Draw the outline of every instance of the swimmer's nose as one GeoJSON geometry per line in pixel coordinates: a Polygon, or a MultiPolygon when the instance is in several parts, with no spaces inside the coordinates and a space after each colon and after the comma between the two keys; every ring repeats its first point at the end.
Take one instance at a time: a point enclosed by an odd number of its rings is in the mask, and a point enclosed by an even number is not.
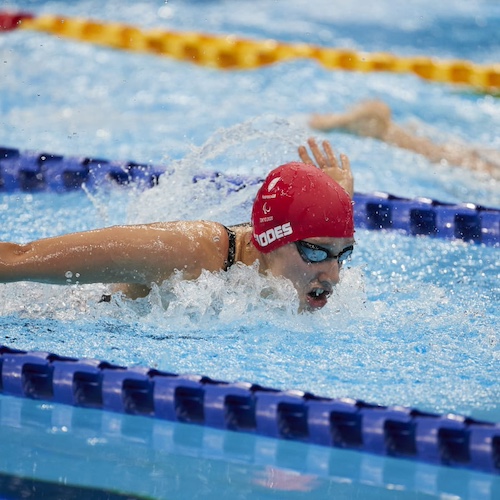
{"type": "Polygon", "coordinates": [[[339,264],[336,259],[328,262],[325,262],[324,267],[318,275],[318,279],[321,281],[325,281],[329,282],[333,286],[337,285],[340,280],[340,268],[339,264]]]}

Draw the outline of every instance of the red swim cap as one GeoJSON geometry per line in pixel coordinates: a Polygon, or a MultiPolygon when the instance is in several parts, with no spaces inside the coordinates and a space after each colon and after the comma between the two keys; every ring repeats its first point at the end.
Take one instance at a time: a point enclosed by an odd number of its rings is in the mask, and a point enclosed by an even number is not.
{"type": "Polygon", "coordinates": [[[354,230],[352,201],[347,193],[339,184],[317,167],[297,162],[292,162],[281,166],[270,172],[257,194],[252,211],[253,243],[260,252],[267,253],[286,244],[300,240],[315,237],[333,237],[338,238],[353,237],[354,230]]]}

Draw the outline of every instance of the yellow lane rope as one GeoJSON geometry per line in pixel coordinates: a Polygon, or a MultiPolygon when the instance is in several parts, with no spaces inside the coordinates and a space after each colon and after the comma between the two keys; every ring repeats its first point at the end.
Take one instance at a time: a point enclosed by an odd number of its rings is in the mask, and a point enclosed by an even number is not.
{"type": "Polygon", "coordinates": [[[29,19],[23,19],[19,27],[25,29],[36,30],[56,35],[116,48],[168,56],[179,60],[219,69],[253,69],[279,62],[299,58],[312,58],[328,69],[367,72],[378,72],[413,73],[424,79],[446,83],[470,85],[484,92],[498,93],[500,86],[500,64],[480,65],[464,60],[440,60],[430,57],[402,57],[387,53],[368,53],[303,44],[278,42],[274,40],[256,41],[238,38],[231,35],[211,35],[194,32],[172,32],[155,29],[144,31],[132,26],[116,23],[104,23],[90,20],[46,15],[29,19]]]}

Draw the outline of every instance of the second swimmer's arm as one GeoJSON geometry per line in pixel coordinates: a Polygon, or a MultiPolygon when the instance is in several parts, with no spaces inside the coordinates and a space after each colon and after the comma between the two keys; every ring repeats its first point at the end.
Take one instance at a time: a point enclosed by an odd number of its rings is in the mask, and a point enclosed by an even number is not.
{"type": "Polygon", "coordinates": [[[326,131],[336,129],[341,129],[357,135],[377,138],[382,140],[386,140],[386,136],[393,125],[390,108],[382,101],[375,100],[371,101],[362,101],[344,113],[340,114],[329,113],[327,114],[313,114],[308,124],[314,129],[326,131]]]}
{"type": "Polygon", "coordinates": [[[451,165],[461,166],[475,171],[489,173],[494,179],[500,179],[499,161],[491,161],[472,147],[468,145],[441,145],[428,138],[416,135],[392,121],[390,108],[380,100],[361,102],[343,114],[318,114],[312,115],[309,124],[313,129],[324,130],[341,129],[357,135],[379,139],[391,145],[417,153],[436,163],[445,161],[451,165]]]}

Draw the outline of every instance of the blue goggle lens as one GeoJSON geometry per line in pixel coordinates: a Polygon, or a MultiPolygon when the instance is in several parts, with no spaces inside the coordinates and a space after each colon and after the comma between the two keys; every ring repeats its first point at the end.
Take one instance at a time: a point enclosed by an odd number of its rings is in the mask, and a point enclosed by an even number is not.
{"type": "Polygon", "coordinates": [[[305,241],[297,241],[295,244],[302,259],[308,263],[317,263],[335,259],[341,266],[352,254],[353,250],[353,246],[351,245],[343,249],[339,254],[335,255],[328,249],[305,241]]]}

